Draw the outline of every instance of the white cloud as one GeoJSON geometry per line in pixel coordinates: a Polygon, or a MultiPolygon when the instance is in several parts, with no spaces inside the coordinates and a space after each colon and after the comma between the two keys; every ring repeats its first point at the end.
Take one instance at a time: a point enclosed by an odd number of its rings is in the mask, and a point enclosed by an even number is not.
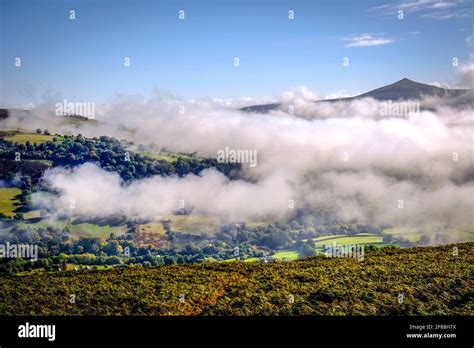
{"type": "Polygon", "coordinates": [[[455,88],[450,85],[450,84],[443,82],[441,82],[435,81],[428,84],[438,87],[448,89],[450,89],[455,88]]]}
{"type": "Polygon", "coordinates": [[[474,45],[474,34],[471,35],[465,38],[466,43],[469,47],[470,46],[474,45]]]}
{"type": "Polygon", "coordinates": [[[354,35],[348,38],[344,38],[343,40],[348,41],[350,42],[344,46],[348,47],[367,47],[385,45],[393,43],[395,41],[392,39],[380,37],[376,37],[371,34],[361,34],[359,35],[354,35]]]}
{"type": "Polygon", "coordinates": [[[457,5],[456,3],[452,2],[437,2],[433,4],[427,7],[437,9],[445,9],[453,7],[457,5]]]}
{"type": "Polygon", "coordinates": [[[459,76],[461,87],[473,89],[474,87],[474,55],[472,56],[471,57],[471,61],[468,62],[459,66],[459,76]]]}
{"type": "Polygon", "coordinates": [[[198,104],[185,102],[186,112],[178,116],[175,103],[162,100],[133,100],[122,98],[105,110],[108,122],[92,128],[75,130],[84,134],[95,131],[99,134],[109,134],[124,127],[135,131],[113,134],[121,138],[127,135],[139,143],[152,143],[171,151],[196,152],[206,157],[215,157],[218,150],[226,147],[257,150],[259,160],[256,168],[245,167],[240,180],[230,180],[212,169],[198,176],[174,177],[153,177],[126,184],[116,174],[106,172],[90,164],[72,170],[56,169],[47,173],[43,179],[60,195],[52,197],[34,193],[34,203],[48,205],[54,213],[67,214],[70,200],[75,199],[77,214],[108,216],[122,214],[157,219],[174,211],[182,198],[195,214],[215,214],[233,221],[247,219],[266,220],[286,218],[296,211],[288,208],[288,201],[292,199],[297,207],[329,210],[342,219],[391,224],[398,226],[415,227],[423,231],[437,231],[471,222],[474,209],[471,154],[473,123],[473,110],[446,107],[434,101],[433,111],[424,111],[400,117],[381,116],[382,102],[369,98],[347,102],[313,102],[319,96],[307,88],[301,87],[283,95],[281,102],[294,104],[295,116],[279,110],[263,115],[250,114],[222,107],[219,103],[198,104]],[[406,209],[397,209],[398,199],[403,199],[406,209]],[[458,153],[459,161],[452,162],[453,152],[458,153]],[[343,159],[346,152],[349,160],[343,159]]]}
{"type": "Polygon", "coordinates": [[[294,103],[299,100],[306,101],[315,101],[321,99],[321,95],[315,92],[308,87],[306,86],[300,86],[284,92],[283,92],[279,99],[284,103],[288,103],[291,101],[294,103]]]}
{"type": "Polygon", "coordinates": [[[473,17],[474,15],[474,10],[469,8],[465,9],[463,9],[450,12],[448,11],[441,11],[426,13],[421,15],[420,18],[441,19],[439,20],[457,18],[462,18],[473,17]]]}
{"type": "Polygon", "coordinates": [[[397,15],[400,10],[407,14],[418,13],[420,18],[441,19],[439,20],[445,19],[471,17],[474,16],[474,12],[472,8],[472,1],[458,0],[443,1],[435,0],[407,0],[394,4],[387,4],[374,7],[368,9],[369,13],[379,16],[397,15]]]}
{"type": "MultiPolygon", "coordinates": [[[[322,96],[306,87],[299,87],[280,96],[281,108],[268,114],[252,114],[235,110],[242,101],[216,100],[185,101],[158,94],[148,97],[122,95],[102,106],[97,125],[82,125],[79,129],[51,124],[58,117],[46,118],[45,113],[50,104],[33,111],[21,124],[9,125],[31,129],[48,127],[51,131],[81,133],[88,136],[108,135],[131,140],[138,144],[153,144],[160,148],[188,153],[197,152],[199,156],[215,158],[218,150],[225,148],[258,150],[258,165],[254,168],[245,167],[239,180],[231,180],[212,170],[182,178],[174,177],[153,177],[126,184],[115,174],[103,171],[90,164],[73,170],[56,169],[43,178],[60,194],[50,197],[35,193],[33,202],[48,205],[51,210],[59,214],[69,212],[69,199],[75,199],[78,212],[93,215],[127,214],[147,218],[158,218],[175,210],[180,199],[184,199],[187,207],[195,208],[193,213],[216,214],[229,219],[271,219],[286,218],[296,211],[288,208],[288,200],[293,199],[297,208],[328,209],[342,219],[352,219],[418,228],[423,231],[438,231],[472,222],[474,188],[472,154],[472,142],[474,110],[466,104],[444,105],[439,98],[431,98],[429,110],[397,117],[384,116],[380,110],[387,103],[368,98],[342,102],[313,102],[322,96]],[[407,209],[397,209],[398,199],[403,199],[407,209]],[[294,106],[294,115],[288,115],[288,103],[294,106]],[[180,115],[178,105],[185,105],[185,112],[180,115]],[[458,161],[452,161],[453,153],[457,153],[458,161]],[[343,159],[346,152],[349,160],[343,159]]],[[[474,61],[459,66],[461,81],[472,82],[474,61]]]]}
{"type": "Polygon", "coordinates": [[[325,95],[324,99],[335,99],[353,97],[362,94],[362,92],[354,92],[343,90],[339,91],[338,91],[330,93],[325,95]]]}

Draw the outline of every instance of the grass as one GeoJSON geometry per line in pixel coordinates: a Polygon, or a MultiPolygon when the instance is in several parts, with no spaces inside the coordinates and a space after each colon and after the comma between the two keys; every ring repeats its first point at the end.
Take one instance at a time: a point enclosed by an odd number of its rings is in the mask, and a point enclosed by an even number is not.
{"type": "Polygon", "coordinates": [[[45,143],[49,141],[53,141],[53,138],[58,138],[58,140],[62,138],[54,135],[48,135],[33,133],[26,133],[22,132],[9,136],[5,137],[4,140],[14,143],[24,144],[28,141],[33,144],[33,143],[40,144],[45,143]]]}
{"type": "Polygon", "coordinates": [[[93,266],[93,270],[94,269],[101,271],[108,270],[113,268],[112,266],[104,265],[95,265],[97,266],[93,266]]]}
{"type": "Polygon", "coordinates": [[[248,258],[243,261],[245,262],[254,262],[258,261],[259,258],[253,257],[249,258],[248,258]]]}
{"type": "Polygon", "coordinates": [[[259,227],[264,227],[268,225],[269,225],[269,223],[263,222],[246,222],[245,224],[246,228],[251,229],[255,229],[259,227]]]}
{"type": "Polygon", "coordinates": [[[68,226],[69,229],[73,235],[83,237],[94,237],[96,238],[105,239],[109,237],[112,232],[117,236],[126,233],[127,229],[127,225],[115,226],[107,226],[109,225],[101,226],[97,225],[88,223],[83,223],[79,224],[72,224],[68,226]]]}
{"type": "MultiPolygon", "coordinates": [[[[300,257],[299,256],[298,252],[294,251],[280,251],[270,256],[270,258],[272,258],[276,260],[285,261],[291,261],[296,260],[300,257]]],[[[243,262],[255,262],[259,260],[259,258],[255,257],[251,257],[243,260],[243,262]]],[[[234,262],[238,260],[236,258],[232,258],[230,259],[225,260],[222,262],[234,262]]]]}
{"type": "Polygon", "coordinates": [[[100,124],[97,120],[83,116],[62,116],[63,120],[62,124],[66,124],[76,126],[80,126],[84,124],[95,125],[100,124]]]}
{"type": "Polygon", "coordinates": [[[137,226],[137,232],[140,233],[151,233],[160,235],[164,235],[165,231],[162,223],[160,222],[158,223],[152,223],[142,224],[137,226]]]}
{"type": "Polygon", "coordinates": [[[151,246],[155,248],[165,248],[165,249],[169,247],[169,242],[166,236],[166,232],[162,222],[156,223],[150,223],[138,225],[135,231],[134,236],[134,241],[136,245],[142,247],[151,246]]]}
{"type": "Polygon", "coordinates": [[[16,213],[14,211],[18,208],[19,200],[14,198],[23,192],[17,188],[0,188],[0,212],[9,217],[13,217],[16,213]]]}
{"type": "MultiPolygon", "coordinates": [[[[235,258],[230,258],[232,259],[228,259],[221,261],[227,263],[231,262],[235,262],[238,260],[235,258]]],[[[249,262],[251,261],[246,261],[249,262]]]]}
{"type": "Polygon", "coordinates": [[[192,234],[200,234],[204,233],[213,234],[217,233],[220,226],[220,221],[217,216],[199,215],[191,215],[187,216],[183,215],[169,215],[163,218],[164,221],[169,220],[170,222],[170,228],[172,232],[192,234]]]}
{"type": "MultiPolygon", "coordinates": [[[[111,233],[114,233],[116,236],[124,234],[127,230],[127,225],[111,226],[107,225],[101,226],[95,224],[85,223],[81,223],[77,224],[71,223],[67,220],[63,220],[53,221],[44,220],[27,225],[34,228],[46,228],[50,226],[54,227],[58,229],[64,229],[66,226],[70,230],[72,237],[92,237],[101,239],[105,239],[109,237],[111,233]]],[[[24,225],[25,224],[19,223],[18,226],[24,225]]]]}
{"type": "Polygon", "coordinates": [[[298,259],[299,255],[298,252],[294,251],[280,251],[282,252],[278,252],[271,256],[272,257],[277,260],[282,260],[289,261],[298,259]]]}
{"type": "Polygon", "coordinates": [[[162,160],[172,163],[176,161],[180,158],[185,159],[192,159],[192,157],[191,156],[180,153],[175,153],[162,150],[158,153],[148,152],[140,152],[141,155],[154,159],[159,161],[162,160]]]}
{"type": "Polygon", "coordinates": [[[51,167],[53,165],[53,161],[49,160],[30,159],[25,159],[27,160],[22,160],[24,161],[40,163],[44,164],[51,167]]]}
{"type": "MultiPolygon", "coordinates": [[[[31,224],[27,225],[34,228],[46,228],[50,226],[58,229],[62,229],[66,227],[68,225],[68,221],[66,220],[48,221],[50,220],[44,220],[31,224]]],[[[21,227],[25,224],[20,223],[16,224],[20,227],[21,227]]]]}
{"type": "Polygon", "coordinates": [[[241,260],[237,258],[232,258],[220,261],[226,263],[239,261],[240,262],[242,261],[247,263],[254,262],[258,261],[260,258],[254,257],[251,257],[247,258],[243,259],[245,260],[241,260]]]}
{"type": "MultiPolygon", "coordinates": [[[[366,233],[362,233],[354,236],[344,235],[330,235],[317,237],[312,239],[315,243],[316,255],[322,254],[322,249],[324,245],[332,245],[335,241],[337,245],[359,244],[368,245],[376,245],[380,247],[388,244],[382,242],[384,237],[373,234],[366,233]]],[[[277,260],[291,261],[299,259],[299,255],[297,251],[285,250],[287,251],[279,251],[269,257],[277,260]]],[[[251,262],[258,261],[258,258],[248,258],[243,261],[246,262],[251,262]]],[[[232,262],[236,261],[235,257],[230,259],[224,260],[224,262],[232,262]]]]}
{"type": "MultiPolygon", "coordinates": [[[[437,233],[431,233],[426,235],[438,235],[446,238],[446,242],[450,242],[461,241],[465,242],[474,241],[474,224],[464,224],[456,228],[452,228],[441,231],[437,233]]],[[[388,228],[383,230],[384,233],[398,237],[402,237],[411,243],[415,243],[419,242],[421,238],[425,233],[412,228],[398,227],[388,228]]]]}
{"type": "Polygon", "coordinates": [[[318,248],[322,247],[324,245],[332,245],[334,242],[338,245],[357,244],[379,244],[383,243],[383,236],[364,234],[363,235],[347,236],[338,236],[334,238],[319,240],[315,242],[315,247],[318,248]]]}
{"type": "MultiPolygon", "coordinates": [[[[314,238],[311,239],[316,242],[319,241],[328,240],[332,239],[347,236],[345,235],[339,234],[341,235],[330,235],[322,236],[314,238]]],[[[306,241],[308,240],[304,240],[302,241],[306,241]]]]}

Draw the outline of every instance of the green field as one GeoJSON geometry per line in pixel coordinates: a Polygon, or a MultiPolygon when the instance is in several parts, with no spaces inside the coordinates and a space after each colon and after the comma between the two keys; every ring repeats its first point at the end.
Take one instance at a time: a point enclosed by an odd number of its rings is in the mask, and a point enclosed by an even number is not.
{"type": "MultiPolygon", "coordinates": [[[[314,238],[311,239],[316,242],[321,241],[328,240],[332,239],[346,236],[347,235],[340,234],[338,235],[329,235],[321,236],[314,238]]],[[[306,241],[308,240],[304,240],[302,241],[306,241]]]]}
{"type": "Polygon", "coordinates": [[[168,215],[161,220],[165,221],[169,221],[171,231],[173,232],[191,234],[197,234],[199,235],[203,233],[213,234],[217,233],[220,226],[220,220],[217,216],[199,215],[168,215]]]}
{"type": "Polygon", "coordinates": [[[21,194],[21,190],[17,188],[0,188],[0,212],[9,217],[13,217],[15,215],[14,211],[18,208],[19,200],[15,199],[16,196],[21,194]]]}
{"type": "Polygon", "coordinates": [[[50,226],[58,229],[62,229],[66,227],[67,226],[69,222],[66,220],[58,220],[54,221],[46,220],[42,220],[34,223],[26,223],[19,222],[16,226],[22,227],[26,226],[26,224],[30,227],[37,228],[46,228],[50,226]]]}
{"type": "MultiPolygon", "coordinates": [[[[426,236],[433,236],[435,235],[439,237],[445,238],[447,243],[456,242],[467,242],[474,241],[474,224],[465,224],[454,228],[448,229],[434,233],[427,233],[426,236]]],[[[403,238],[412,243],[418,243],[422,237],[425,233],[412,228],[394,227],[396,228],[388,228],[383,230],[384,234],[392,235],[396,237],[403,238]]]]}
{"type": "MultiPolygon", "coordinates": [[[[269,258],[271,258],[275,260],[284,261],[291,261],[296,260],[300,257],[299,256],[298,252],[294,251],[281,251],[269,256],[269,258]]],[[[254,262],[259,261],[260,258],[255,257],[251,257],[243,260],[243,262],[254,262]]],[[[234,258],[233,258],[229,259],[223,261],[225,262],[234,262],[238,260],[234,258]]]]}
{"type": "Polygon", "coordinates": [[[319,238],[319,239],[315,241],[315,247],[320,248],[326,245],[331,245],[335,242],[337,245],[360,244],[366,244],[364,245],[371,244],[378,245],[383,243],[383,237],[376,235],[364,233],[365,234],[360,234],[352,236],[336,235],[338,236],[331,236],[332,238],[323,239],[319,238]]]}
{"type": "Polygon", "coordinates": [[[49,141],[53,141],[53,138],[58,138],[58,140],[61,138],[53,135],[48,135],[33,133],[26,133],[22,132],[9,136],[5,137],[4,140],[14,143],[24,144],[28,141],[33,144],[33,143],[40,144],[45,143],[49,141]]]}
{"type": "MultiPolygon", "coordinates": [[[[259,258],[253,257],[249,258],[247,258],[243,261],[246,262],[253,262],[258,261],[259,258]]],[[[228,261],[227,259],[226,261],[228,261]]]]}
{"type": "MultiPolygon", "coordinates": [[[[333,245],[334,241],[338,245],[342,245],[355,244],[383,246],[384,245],[382,236],[366,233],[362,233],[354,236],[342,235],[334,235],[322,236],[311,239],[316,243],[314,244],[316,251],[317,255],[321,253],[323,246],[328,245],[333,245]]],[[[275,260],[290,261],[299,259],[299,253],[296,251],[286,250],[288,251],[279,251],[269,257],[273,258],[275,260]]],[[[258,258],[248,258],[243,261],[248,262],[258,261],[258,258]]],[[[225,262],[233,262],[237,260],[233,258],[231,259],[225,260],[225,262]]]]}
{"type": "Polygon", "coordinates": [[[137,226],[137,233],[151,233],[160,235],[164,235],[165,231],[162,223],[160,222],[158,223],[153,223],[141,224],[137,226]]]}
{"type": "Polygon", "coordinates": [[[397,236],[395,237],[400,237],[400,236],[404,238],[408,241],[412,243],[414,243],[418,242],[423,234],[423,233],[417,231],[417,230],[409,228],[388,228],[383,230],[384,233],[390,235],[397,236]]]}
{"type": "MultiPolygon", "coordinates": [[[[340,235],[329,235],[316,237],[311,239],[314,243],[316,255],[321,255],[324,246],[332,246],[334,242],[337,245],[347,245],[351,244],[366,245],[371,245],[382,246],[386,244],[383,241],[383,237],[378,235],[367,233],[361,233],[353,236],[338,234],[340,235]]],[[[272,257],[277,260],[295,260],[299,258],[299,254],[295,251],[281,251],[283,252],[278,252],[271,256],[272,257]]],[[[308,240],[302,240],[305,242],[308,240]]]]}
{"type": "MultiPolygon", "coordinates": [[[[58,229],[63,229],[67,227],[70,231],[73,238],[84,237],[93,237],[101,239],[105,239],[109,237],[112,232],[117,236],[126,233],[127,229],[126,225],[115,226],[103,225],[99,225],[88,223],[84,223],[74,224],[67,220],[63,220],[53,221],[44,220],[32,224],[28,224],[29,227],[38,228],[47,228],[49,225],[58,229]]],[[[27,225],[24,223],[18,223],[19,227],[27,225]]]]}
{"type": "Polygon", "coordinates": [[[188,155],[180,153],[169,152],[167,151],[162,150],[157,153],[151,152],[140,152],[140,154],[146,157],[154,159],[158,161],[163,160],[171,163],[176,161],[180,158],[185,159],[192,159],[192,157],[188,155]]]}
{"type": "Polygon", "coordinates": [[[294,251],[280,251],[282,252],[278,252],[271,256],[273,258],[277,260],[289,261],[298,259],[299,255],[298,252],[294,251]]]}
{"type": "Polygon", "coordinates": [[[77,236],[86,237],[93,237],[97,238],[104,239],[109,237],[112,232],[117,236],[124,234],[127,230],[127,225],[113,226],[107,226],[109,225],[100,226],[95,224],[85,223],[80,224],[72,224],[68,226],[69,230],[71,231],[73,235],[77,236]]]}
{"type": "Polygon", "coordinates": [[[45,160],[31,159],[27,159],[22,161],[29,162],[35,162],[44,164],[48,166],[52,166],[53,165],[53,161],[49,160],[45,160]]]}

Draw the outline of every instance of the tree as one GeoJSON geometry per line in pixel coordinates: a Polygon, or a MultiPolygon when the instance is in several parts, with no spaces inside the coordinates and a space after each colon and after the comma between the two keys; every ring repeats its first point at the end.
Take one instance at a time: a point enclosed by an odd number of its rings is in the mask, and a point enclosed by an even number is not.
{"type": "Polygon", "coordinates": [[[103,250],[106,254],[110,256],[119,255],[123,252],[123,249],[121,245],[115,240],[111,240],[111,241],[107,243],[107,244],[103,249],[103,250]]]}
{"type": "Polygon", "coordinates": [[[70,162],[75,162],[76,160],[76,156],[72,153],[68,153],[66,157],[67,161],[70,162]]]}
{"type": "Polygon", "coordinates": [[[58,256],[58,263],[63,264],[67,262],[68,260],[68,256],[66,254],[62,253],[61,252],[58,256]]]}
{"type": "Polygon", "coordinates": [[[32,187],[32,183],[31,178],[30,176],[23,176],[21,179],[22,184],[23,188],[30,188],[32,187]]]}
{"type": "Polygon", "coordinates": [[[43,131],[39,128],[37,128],[36,131],[37,134],[41,134],[42,132],[43,131]]]}

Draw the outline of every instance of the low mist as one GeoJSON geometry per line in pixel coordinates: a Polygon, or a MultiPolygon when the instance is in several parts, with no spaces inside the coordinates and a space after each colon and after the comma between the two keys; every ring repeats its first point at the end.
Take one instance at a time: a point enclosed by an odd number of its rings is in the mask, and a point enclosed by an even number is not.
{"type": "MultiPolygon", "coordinates": [[[[155,219],[174,212],[183,204],[194,214],[216,214],[227,220],[277,220],[290,217],[298,210],[328,210],[343,221],[357,220],[370,223],[417,228],[427,232],[460,226],[474,221],[474,164],[473,159],[474,110],[472,106],[472,91],[456,101],[430,97],[407,102],[421,104],[418,110],[401,114],[386,114],[387,103],[368,98],[333,102],[313,102],[318,95],[303,87],[281,94],[279,108],[267,114],[248,113],[238,110],[243,106],[273,101],[268,99],[262,101],[245,99],[236,101],[208,100],[182,101],[162,92],[149,97],[137,96],[118,96],[109,102],[97,107],[96,124],[86,123],[79,127],[63,124],[58,116],[51,116],[52,103],[44,103],[21,121],[23,126],[44,128],[46,123],[54,131],[95,136],[108,135],[142,144],[153,144],[158,148],[187,153],[197,152],[198,156],[216,158],[218,151],[227,148],[257,151],[258,163],[254,168],[243,163],[243,180],[230,180],[216,170],[207,170],[199,176],[175,177],[153,177],[126,184],[116,175],[89,164],[72,169],[52,169],[43,178],[60,196],[37,193],[33,198],[34,205],[45,205],[58,214],[68,214],[70,201],[75,201],[75,213],[105,216],[120,214],[155,219]]],[[[19,118],[12,117],[8,124],[13,127],[19,118]]],[[[472,77],[472,71],[467,64],[464,73],[472,77]]]]}

